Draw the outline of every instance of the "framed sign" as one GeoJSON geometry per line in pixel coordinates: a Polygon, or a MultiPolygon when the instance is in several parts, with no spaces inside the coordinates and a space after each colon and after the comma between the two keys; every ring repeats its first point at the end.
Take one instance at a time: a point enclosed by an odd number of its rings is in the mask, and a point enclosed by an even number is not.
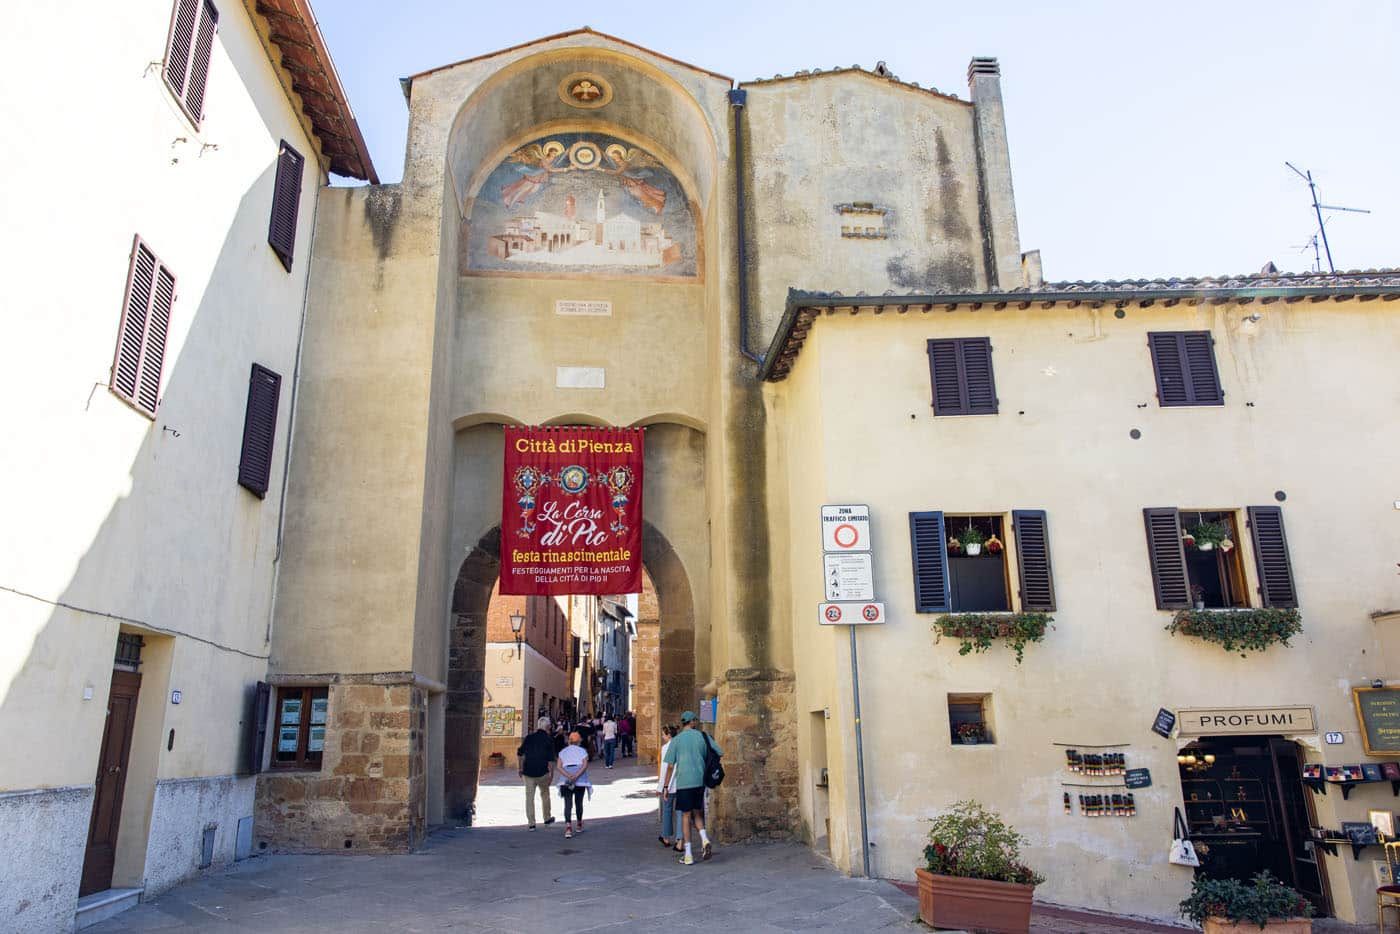
{"type": "Polygon", "coordinates": [[[1160,708],[1152,726],[1152,731],[1164,737],[1169,738],[1176,723],[1176,718],[1175,714],[1164,708],[1160,708]]]}
{"type": "Polygon", "coordinates": [[[1400,755],[1400,688],[1354,687],[1352,692],[1364,750],[1368,756],[1400,755]]]}
{"type": "Polygon", "coordinates": [[[1127,788],[1131,789],[1148,787],[1152,785],[1150,770],[1146,768],[1127,769],[1124,776],[1124,783],[1127,788]]]}

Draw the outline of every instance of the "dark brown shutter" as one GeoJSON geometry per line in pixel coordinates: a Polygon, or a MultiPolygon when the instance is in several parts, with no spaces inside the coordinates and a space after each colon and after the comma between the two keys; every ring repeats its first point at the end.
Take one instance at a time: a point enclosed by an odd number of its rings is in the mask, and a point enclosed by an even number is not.
{"type": "Polygon", "coordinates": [[[194,42],[195,29],[202,0],[177,0],[173,13],[164,69],[165,80],[178,99],[183,100],[189,68],[189,61],[194,42]]]}
{"type": "Polygon", "coordinates": [[[197,127],[202,120],[203,108],[214,35],[217,28],[218,12],[211,2],[205,0],[201,5],[202,14],[199,20],[185,93],[185,101],[186,111],[197,127]]]}
{"type": "Polygon", "coordinates": [[[1012,516],[1020,585],[1021,607],[1023,611],[1055,611],[1055,602],[1048,535],[1047,516],[1045,510],[1014,510],[1012,516]]]}
{"type": "Polygon", "coordinates": [[[119,330],[119,337],[112,372],[111,389],[120,396],[134,403],[139,380],[142,348],[157,264],[156,256],[138,237],[134,242],[119,330]]]}
{"type": "Polygon", "coordinates": [[[1161,609],[1178,609],[1190,606],[1190,593],[1178,509],[1168,508],[1144,508],[1148,552],[1153,580],[1157,607],[1161,609]]]}
{"type": "Polygon", "coordinates": [[[292,269],[304,158],[283,140],[279,152],[268,238],[269,243],[287,270],[292,269]]]}
{"type": "Polygon", "coordinates": [[[997,414],[997,402],[993,377],[990,339],[984,338],[965,338],[958,341],[963,373],[963,385],[967,414],[997,414]]]}
{"type": "Polygon", "coordinates": [[[113,392],[147,414],[153,417],[159,404],[163,362],[175,294],[176,277],[137,235],[134,241],[110,386],[113,392]]]}
{"type": "Polygon", "coordinates": [[[1252,506],[1247,508],[1247,515],[1252,537],[1263,605],[1267,607],[1298,607],[1298,602],[1280,507],[1272,506],[1252,506]]]}
{"type": "Polygon", "coordinates": [[[238,479],[239,483],[262,499],[268,490],[274,443],[280,385],[280,375],[257,364],[253,364],[250,379],[238,479]]]}
{"type": "Polygon", "coordinates": [[[1223,395],[1213,351],[1213,339],[1208,331],[1187,332],[1150,332],[1148,336],[1160,405],[1164,407],[1196,405],[1223,405],[1223,395]]]}
{"type": "Polygon", "coordinates": [[[245,715],[249,720],[245,725],[245,766],[249,774],[259,774],[263,769],[263,758],[266,741],[271,689],[268,683],[259,681],[255,684],[246,706],[245,715]]]}
{"type": "Polygon", "coordinates": [[[932,404],[936,415],[954,415],[967,414],[962,392],[957,340],[930,339],[927,343],[932,391],[932,404]]]}
{"type": "Polygon", "coordinates": [[[989,338],[930,339],[927,343],[935,415],[996,414],[997,408],[989,338]]]}
{"type": "Polygon", "coordinates": [[[949,612],[950,598],[944,515],[940,510],[909,513],[916,613],[949,612]]]}

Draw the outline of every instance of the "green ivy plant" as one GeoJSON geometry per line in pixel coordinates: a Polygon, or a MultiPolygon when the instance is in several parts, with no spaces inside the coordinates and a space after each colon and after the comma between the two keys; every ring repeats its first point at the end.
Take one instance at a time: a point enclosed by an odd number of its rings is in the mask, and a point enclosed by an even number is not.
{"type": "Polygon", "coordinates": [[[944,615],[935,621],[934,626],[939,638],[948,637],[960,640],[959,655],[989,650],[995,639],[1005,639],[1016,654],[1016,663],[1021,664],[1026,644],[1042,641],[1053,620],[1049,614],[1038,612],[1014,613],[964,613],[944,615]]]}
{"type": "Polygon", "coordinates": [[[1312,904],[1297,891],[1283,884],[1265,871],[1252,878],[1250,885],[1235,879],[1211,879],[1201,875],[1195,877],[1190,895],[1179,904],[1182,916],[1202,926],[1207,918],[1220,918],[1235,922],[1244,921],[1257,923],[1260,929],[1264,929],[1268,921],[1311,917],[1314,911],[1312,904]]]}
{"type": "Polygon", "coordinates": [[[1243,658],[1248,651],[1262,652],[1274,644],[1289,645],[1289,640],[1302,631],[1301,616],[1297,609],[1266,608],[1261,609],[1205,610],[1183,609],[1178,611],[1166,628],[1169,633],[1191,636],[1219,644],[1228,651],[1239,651],[1243,658]]]}
{"type": "Polygon", "coordinates": [[[928,844],[924,851],[927,871],[940,875],[1033,885],[1039,885],[1045,878],[1021,862],[1020,849],[1025,839],[998,816],[973,799],[957,802],[949,811],[933,818],[928,844]]]}

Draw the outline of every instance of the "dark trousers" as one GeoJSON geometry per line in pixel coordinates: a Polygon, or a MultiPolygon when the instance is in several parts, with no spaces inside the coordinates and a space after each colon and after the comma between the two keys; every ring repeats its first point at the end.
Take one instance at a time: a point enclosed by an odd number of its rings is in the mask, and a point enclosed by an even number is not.
{"type": "Polygon", "coordinates": [[[604,741],[605,751],[605,765],[608,767],[613,767],[617,744],[616,739],[609,739],[604,741]]]}
{"type": "Polygon", "coordinates": [[[566,786],[560,786],[561,796],[563,800],[566,825],[573,820],[572,813],[576,808],[577,814],[577,820],[581,822],[583,818],[583,802],[587,788],[580,786],[575,786],[571,789],[566,786]]]}

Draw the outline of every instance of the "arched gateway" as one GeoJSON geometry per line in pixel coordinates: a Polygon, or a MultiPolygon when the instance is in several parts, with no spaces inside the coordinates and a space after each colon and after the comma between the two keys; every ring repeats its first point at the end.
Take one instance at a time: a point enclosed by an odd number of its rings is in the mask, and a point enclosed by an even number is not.
{"type": "Polygon", "coordinates": [[[766,453],[772,441],[753,361],[741,354],[730,80],[587,30],[417,75],[410,84],[411,127],[403,183],[328,194],[319,213],[271,663],[274,689],[325,684],[327,713],[320,770],[272,772],[260,778],[257,836],[273,848],[322,850],[412,848],[431,824],[465,818],[474,799],[481,732],[485,609],[499,570],[503,424],[646,427],[643,561],[659,602],[659,711],[672,718],[704,696],[716,697],[729,777],[717,800],[717,829],[729,839],[798,833],[796,728],[789,626],[773,624],[766,453]]]}

